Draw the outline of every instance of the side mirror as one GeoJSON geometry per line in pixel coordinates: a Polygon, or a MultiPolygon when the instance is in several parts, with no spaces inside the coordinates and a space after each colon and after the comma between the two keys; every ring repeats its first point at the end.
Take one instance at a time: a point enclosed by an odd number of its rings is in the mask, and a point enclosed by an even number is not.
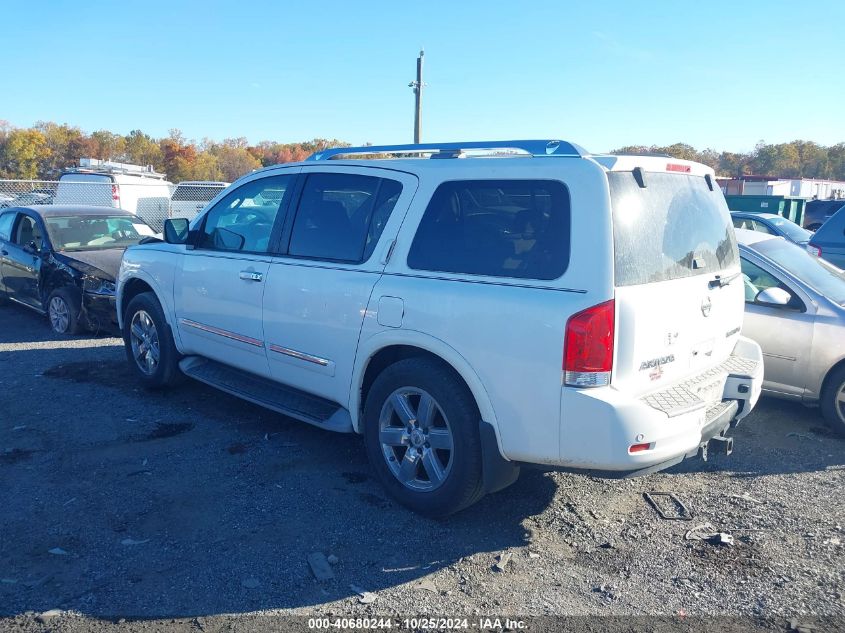
{"type": "Polygon", "coordinates": [[[755,303],[781,307],[787,306],[792,299],[791,294],[781,288],[775,287],[770,287],[759,292],[755,298],[755,303]]]}
{"type": "Polygon", "coordinates": [[[184,218],[165,219],[164,226],[164,237],[166,242],[172,244],[186,244],[188,239],[189,231],[189,221],[184,218]]]}

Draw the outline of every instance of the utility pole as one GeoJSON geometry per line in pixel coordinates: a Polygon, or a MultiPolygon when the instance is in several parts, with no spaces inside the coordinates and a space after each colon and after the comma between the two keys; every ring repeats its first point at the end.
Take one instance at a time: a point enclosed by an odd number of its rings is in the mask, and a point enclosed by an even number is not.
{"type": "Polygon", "coordinates": [[[416,80],[408,84],[412,89],[415,95],[414,139],[414,144],[419,144],[421,140],[422,114],[422,94],[424,85],[423,78],[423,67],[424,51],[421,49],[417,62],[417,69],[416,80]]]}

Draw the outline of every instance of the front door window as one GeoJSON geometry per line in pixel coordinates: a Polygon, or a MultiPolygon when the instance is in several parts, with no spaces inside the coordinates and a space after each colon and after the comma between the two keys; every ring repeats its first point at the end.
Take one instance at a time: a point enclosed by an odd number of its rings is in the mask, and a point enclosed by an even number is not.
{"type": "Polygon", "coordinates": [[[284,175],[264,178],[248,182],[231,192],[213,207],[206,215],[199,241],[198,248],[221,251],[262,254],[270,253],[273,227],[288,188],[292,183],[293,175],[284,175]]]}

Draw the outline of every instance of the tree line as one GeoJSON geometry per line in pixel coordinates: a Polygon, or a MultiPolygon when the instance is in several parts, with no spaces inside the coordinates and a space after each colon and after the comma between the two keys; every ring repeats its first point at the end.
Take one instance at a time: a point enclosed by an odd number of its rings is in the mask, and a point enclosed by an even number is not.
{"type": "MultiPolygon", "coordinates": [[[[87,157],[152,166],[173,182],[185,180],[220,180],[232,182],[245,173],[264,166],[302,160],[312,153],[331,146],[349,146],[346,142],[335,139],[317,139],[295,143],[261,142],[251,146],[245,138],[229,138],[220,142],[205,138],[200,142],[186,139],[178,129],[171,130],[168,136],[157,139],[137,129],[123,135],[104,130],[85,133],[78,127],[42,121],[29,128],[15,128],[0,119],[0,178],[55,180],[64,169],[78,165],[80,158],[87,157]]],[[[704,149],[700,151],[687,144],[679,143],[667,146],[628,146],[615,149],[612,153],[655,153],[700,162],[711,166],[719,176],[737,176],[754,174],[785,178],[809,178],[845,180],[845,142],[827,147],[810,141],[797,140],[788,143],[772,144],[758,143],[752,152],[740,153],[704,149]]]]}
{"type": "Polygon", "coordinates": [[[15,128],[0,120],[0,178],[56,180],[67,167],[79,166],[79,158],[94,158],[143,165],[152,165],[157,172],[165,173],[170,181],[196,180],[233,181],[252,170],[270,165],[302,160],[314,152],[332,146],[346,146],[350,144],[334,139],[317,139],[295,143],[279,143],[267,140],[251,146],[245,138],[231,138],[218,142],[207,138],[199,142],[187,140],[179,130],[172,129],[167,137],[157,139],[139,130],[134,130],[125,135],[99,130],[87,134],[77,127],[49,122],[40,122],[29,128],[15,128]]]}

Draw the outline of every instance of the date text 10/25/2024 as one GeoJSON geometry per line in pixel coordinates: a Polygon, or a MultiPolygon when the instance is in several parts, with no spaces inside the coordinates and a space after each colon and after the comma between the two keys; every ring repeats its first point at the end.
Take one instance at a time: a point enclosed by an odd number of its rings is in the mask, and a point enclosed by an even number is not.
{"type": "Polygon", "coordinates": [[[518,619],[491,617],[460,618],[425,617],[393,618],[389,617],[356,617],[351,618],[308,618],[308,628],[316,630],[347,629],[374,630],[379,629],[418,630],[465,630],[500,631],[513,631],[526,629],[526,622],[518,619]]]}

